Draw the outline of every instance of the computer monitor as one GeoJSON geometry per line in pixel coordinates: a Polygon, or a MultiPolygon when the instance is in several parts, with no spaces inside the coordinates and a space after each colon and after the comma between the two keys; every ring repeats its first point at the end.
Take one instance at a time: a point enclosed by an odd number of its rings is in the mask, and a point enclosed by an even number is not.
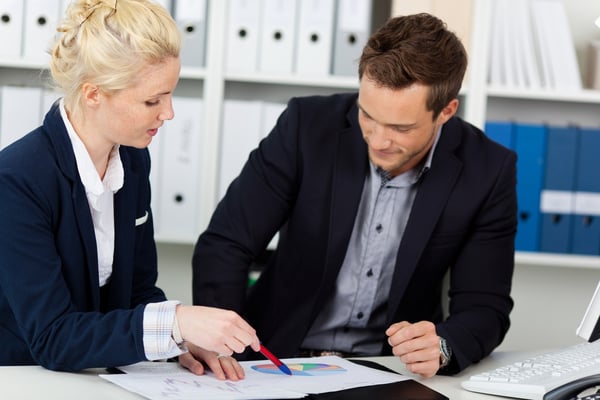
{"type": "Polygon", "coordinates": [[[600,282],[599,282],[592,297],[580,324],[576,332],[578,336],[590,342],[592,342],[600,338],[600,282]]]}

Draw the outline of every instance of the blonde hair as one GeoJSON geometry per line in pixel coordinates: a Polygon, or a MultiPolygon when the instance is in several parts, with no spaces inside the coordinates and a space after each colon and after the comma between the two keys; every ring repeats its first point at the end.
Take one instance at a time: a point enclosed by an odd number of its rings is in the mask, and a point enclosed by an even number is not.
{"type": "Polygon", "coordinates": [[[59,34],[51,50],[50,70],[55,86],[64,93],[65,105],[70,112],[74,113],[78,112],[81,86],[88,81],[108,93],[112,93],[134,85],[140,71],[147,65],[159,63],[170,57],[179,57],[181,42],[180,34],[175,22],[169,13],[163,7],[151,0],[72,0],[57,30],[59,34]]]}

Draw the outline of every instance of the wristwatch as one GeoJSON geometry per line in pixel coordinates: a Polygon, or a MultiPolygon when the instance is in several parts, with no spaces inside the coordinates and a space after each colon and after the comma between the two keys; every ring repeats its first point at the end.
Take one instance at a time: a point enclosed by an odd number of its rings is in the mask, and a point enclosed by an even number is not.
{"type": "Polygon", "coordinates": [[[451,360],[452,356],[452,350],[450,346],[447,341],[443,337],[439,337],[440,341],[440,368],[443,368],[449,364],[451,360]]]}

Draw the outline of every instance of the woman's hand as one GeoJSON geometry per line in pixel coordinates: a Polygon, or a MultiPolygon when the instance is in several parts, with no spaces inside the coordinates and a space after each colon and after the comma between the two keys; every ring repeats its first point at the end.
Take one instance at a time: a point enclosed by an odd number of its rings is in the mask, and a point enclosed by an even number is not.
{"type": "Polygon", "coordinates": [[[239,381],[245,377],[245,373],[242,367],[237,360],[230,356],[220,355],[214,352],[203,349],[191,343],[187,343],[188,352],[179,356],[179,361],[181,365],[197,375],[202,375],[205,371],[205,365],[214,373],[216,378],[220,380],[224,380],[228,379],[232,381],[239,381]]]}
{"type": "Polygon", "coordinates": [[[176,309],[176,316],[181,335],[184,341],[206,350],[212,351],[218,354],[230,356],[234,353],[241,353],[249,346],[256,351],[260,350],[259,340],[254,329],[236,313],[232,311],[212,307],[179,305],[176,309]]]}

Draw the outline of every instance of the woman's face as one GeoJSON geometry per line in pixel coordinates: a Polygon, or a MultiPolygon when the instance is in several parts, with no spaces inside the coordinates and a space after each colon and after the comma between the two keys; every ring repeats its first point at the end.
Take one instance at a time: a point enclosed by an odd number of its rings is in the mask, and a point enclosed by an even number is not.
{"type": "Polygon", "coordinates": [[[99,100],[96,116],[97,134],[111,144],[118,144],[140,148],[144,148],[148,146],[164,122],[173,118],[172,96],[178,81],[180,69],[180,60],[176,58],[169,58],[158,64],[149,65],[143,69],[134,85],[126,89],[110,94],[100,92],[98,96],[99,100]]]}

